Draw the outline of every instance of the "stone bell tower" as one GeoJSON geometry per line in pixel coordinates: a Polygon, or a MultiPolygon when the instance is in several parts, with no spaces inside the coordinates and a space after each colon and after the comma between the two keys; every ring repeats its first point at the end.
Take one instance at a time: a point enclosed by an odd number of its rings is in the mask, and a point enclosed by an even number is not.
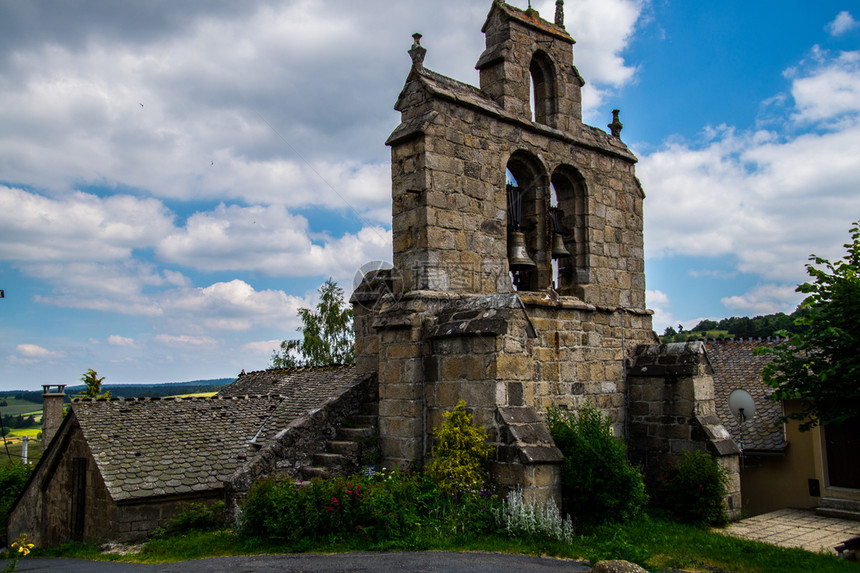
{"type": "Polygon", "coordinates": [[[536,496],[557,495],[559,455],[541,418],[548,406],[574,407],[587,400],[609,414],[619,435],[625,431],[625,362],[639,343],[655,341],[645,300],[642,221],[643,192],[634,172],[636,159],[619,137],[581,123],[581,89],[584,82],[573,64],[573,39],[564,28],[562,2],[558,2],[554,23],[544,20],[534,9],[521,10],[499,0],[493,1],[483,28],[487,47],[478,59],[480,89],[437,74],[423,66],[427,51],[417,33],[409,51],[413,65],[394,108],[401,112],[401,122],[388,139],[392,158],[394,270],[368,281],[354,295],[357,361],[361,369],[378,371],[380,386],[380,440],[387,463],[420,465],[432,449],[432,429],[440,424],[443,412],[463,399],[498,448],[493,472],[502,483],[519,484],[536,496]]]}

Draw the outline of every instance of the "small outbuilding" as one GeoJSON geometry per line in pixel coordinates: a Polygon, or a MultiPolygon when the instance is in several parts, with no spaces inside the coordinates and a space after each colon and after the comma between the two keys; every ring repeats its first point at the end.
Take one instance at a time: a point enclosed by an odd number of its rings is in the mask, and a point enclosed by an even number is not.
{"type": "MultiPolygon", "coordinates": [[[[278,473],[297,478],[302,467],[311,463],[313,452],[321,450],[342,420],[357,411],[371,387],[373,375],[357,375],[352,367],[274,370],[244,374],[215,397],[73,400],[11,513],[7,532],[10,539],[24,531],[40,548],[70,541],[131,541],[145,537],[189,502],[228,502],[244,492],[233,485],[234,475],[246,476],[253,467],[253,477],[278,473]],[[301,441],[301,449],[283,447],[290,442],[301,441]]],[[[52,411],[51,400],[62,402],[62,392],[45,392],[46,412],[52,411]]],[[[47,427],[57,420],[45,420],[47,427]]]]}

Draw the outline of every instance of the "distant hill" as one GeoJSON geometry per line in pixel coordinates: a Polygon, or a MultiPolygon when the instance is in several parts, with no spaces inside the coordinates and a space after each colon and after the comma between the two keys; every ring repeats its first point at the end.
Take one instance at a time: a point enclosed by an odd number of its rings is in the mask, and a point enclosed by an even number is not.
{"type": "MultiPolygon", "coordinates": [[[[162,397],[175,395],[217,391],[221,388],[233,382],[236,378],[219,378],[221,379],[199,380],[184,382],[144,384],[106,384],[102,385],[102,391],[110,391],[113,397],[124,398],[162,397]]],[[[42,391],[29,391],[15,390],[13,391],[0,391],[0,397],[8,396],[38,404],[42,403],[42,391]]],[[[66,386],[65,391],[68,402],[76,394],[85,389],[85,385],[66,386]]]]}

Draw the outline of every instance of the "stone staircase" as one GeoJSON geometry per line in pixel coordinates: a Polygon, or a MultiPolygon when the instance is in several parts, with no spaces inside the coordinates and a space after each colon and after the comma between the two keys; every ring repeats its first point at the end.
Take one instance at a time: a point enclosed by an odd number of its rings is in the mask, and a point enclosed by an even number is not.
{"type": "Polygon", "coordinates": [[[363,466],[375,464],[378,457],[378,403],[367,403],[363,409],[363,413],[353,416],[342,426],[338,430],[335,438],[327,441],[325,451],[314,454],[312,464],[301,469],[302,483],[315,478],[325,478],[350,474],[358,472],[363,466]]]}

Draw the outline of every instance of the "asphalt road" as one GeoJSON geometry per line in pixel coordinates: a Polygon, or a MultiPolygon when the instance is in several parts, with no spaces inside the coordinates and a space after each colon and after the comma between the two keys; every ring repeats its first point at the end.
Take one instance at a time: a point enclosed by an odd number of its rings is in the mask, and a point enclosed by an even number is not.
{"type": "Polygon", "coordinates": [[[157,565],[90,561],[74,559],[64,559],[24,558],[19,561],[17,571],[24,572],[78,573],[239,573],[360,572],[391,572],[500,573],[504,572],[533,573],[564,571],[570,573],[587,573],[591,568],[581,562],[549,558],[489,553],[432,552],[348,553],[325,555],[315,554],[246,556],[211,558],[157,565]]]}

